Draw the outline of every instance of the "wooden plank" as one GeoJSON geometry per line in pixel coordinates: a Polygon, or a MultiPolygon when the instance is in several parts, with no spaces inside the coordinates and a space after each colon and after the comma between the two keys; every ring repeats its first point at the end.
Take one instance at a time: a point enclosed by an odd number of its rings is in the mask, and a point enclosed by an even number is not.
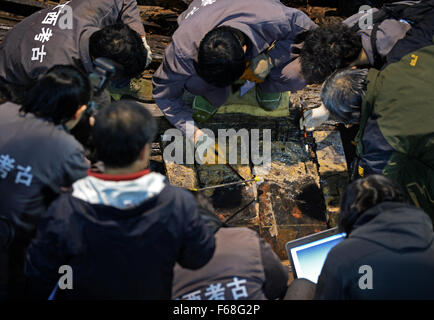
{"type": "MultiPolygon", "coordinates": [[[[268,241],[281,259],[287,259],[285,244],[289,241],[308,234],[323,230],[327,228],[324,206],[316,165],[310,161],[309,156],[304,150],[302,142],[288,142],[272,141],[272,158],[271,169],[267,173],[258,175],[265,180],[258,187],[258,192],[263,192],[259,197],[260,227],[260,235],[268,241]]],[[[254,167],[254,173],[261,172],[254,167]]]]}
{"type": "MultiPolygon", "coordinates": [[[[42,8],[48,8],[59,4],[59,1],[47,1],[41,0],[43,1],[37,0],[4,0],[2,1],[9,2],[25,5],[42,8]]],[[[65,2],[67,1],[62,1],[65,2]]]]}
{"type": "Polygon", "coordinates": [[[340,135],[338,131],[315,131],[313,135],[316,142],[316,151],[319,167],[320,179],[327,212],[326,213],[328,223],[330,227],[336,226],[339,218],[339,202],[343,192],[349,180],[347,164],[344,151],[341,140],[340,135]]]}
{"type": "MultiPolygon", "coordinates": [[[[164,151],[168,144],[169,144],[173,141],[163,141],[160,135],[160,142],[163,158],[164,165],[166,170],[166,175],[170,183],[175,186],[182,187],[187,189],[194,188],[200,188],[199,183],[198,176],[196,172],[195,164],[182,164],[176,163],[170,159],[165,156],[167,155],[164,151]]],[[[185,147],[185,138],[180,134],[179,136],[184,143],[185,147]]]]}

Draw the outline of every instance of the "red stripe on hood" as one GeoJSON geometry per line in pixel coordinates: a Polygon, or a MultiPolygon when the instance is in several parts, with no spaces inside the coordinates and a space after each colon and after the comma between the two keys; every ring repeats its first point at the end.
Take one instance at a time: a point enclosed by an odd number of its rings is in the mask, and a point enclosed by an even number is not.
{"type": "Polygon", "coordinates": [[[145,169],[145,170],[133,173],[127,174],[121,174],[117,175],[109,174],[97,173],[90,170],[88,170],[88,176],[91,176],[102,180],[109,181],[125,181],[134,180],[144,176],[150,173],[150,169],[145,169]]]}

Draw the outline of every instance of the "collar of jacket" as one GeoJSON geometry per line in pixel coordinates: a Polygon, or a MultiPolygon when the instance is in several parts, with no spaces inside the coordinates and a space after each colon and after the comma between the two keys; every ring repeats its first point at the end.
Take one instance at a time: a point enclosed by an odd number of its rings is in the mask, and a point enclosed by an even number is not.
{"type": "MultiPolygon", "coordinates": [[[[246,55],[246,59],[249,60],[257,56],[266,49],[270,47],[270,44],[268,43],[258,35],[255,32],[255,31],[248,26],[242,23],[235,21],[226,21],[219,26],[228,26],[236,29],[242,32],[250,41],[250,47],[248,51],[247,49],[246,55]]],[[[275,39],[270,39],[271,43],[275,39]]]]}
{"type": "Polygon", "coordinates": [[[139,178],[150,173],[150,169],[146,169],[141,171],[133,173],[127,174],[121,174],[117,175],[100,173],[94,172],[90,170],[88,170],[88,176],[92,176],[98,179],[108,181],[125,181],[134,180],[139,178]]]}
{"type": "Polygon", "coordinates": [[[126,180],[119,180],[119,178],[126,178],[125,176],[103,175],[98,175],[98,177],[91,175],[79,180],[73,184],[73,189],[72,196],[93,205],[102,205],[114,207],[121,210],[134,208],[139,206],[147,200],[160,194],[166,185],[164,176],[155,172],[146,173],[142,171],[141,176],[134,179],[129,175],[126,180]],[[106,178],[101,179],[100,177],[106,178]]]}

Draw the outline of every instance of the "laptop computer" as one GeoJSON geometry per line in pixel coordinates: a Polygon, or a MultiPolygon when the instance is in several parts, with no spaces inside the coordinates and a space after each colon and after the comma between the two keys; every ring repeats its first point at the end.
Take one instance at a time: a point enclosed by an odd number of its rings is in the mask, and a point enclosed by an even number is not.
{"type": "Polygon", "coordinates": [[[328,253],[335,245],[344,240],[346,233],[338,233],[338,228],[333,228],[291,241],[286,244],[286,249],[288,256],[295,278],[304,278],[316,283],[317,283],[320,274],[328,253]]]}

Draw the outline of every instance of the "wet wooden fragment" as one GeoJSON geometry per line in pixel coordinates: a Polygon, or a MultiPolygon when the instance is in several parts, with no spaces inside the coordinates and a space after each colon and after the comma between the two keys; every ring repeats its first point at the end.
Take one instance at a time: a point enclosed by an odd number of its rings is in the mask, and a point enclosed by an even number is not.
{"type": "Polygon", "coordinates": [[[315,131],[313,135],[316,143],[316,151],[319,167],[319,171],[324,198],[326,206],[326,213],[329,226],[333,227],[337,225],[337,223],[339,212],[339,200],[349,179],[348,175],[347,164],[339,132],[337,131],[315,131]]]}
{"type": "Polygon", "coordinates": [[[271,154],[272,160],[271,167],[269,171],[254,166],[253,172],[263,173],[259,175],[265,181],[258,186],[258,192],[262,193],[259,197],[260,227],[260,235],[268,241],[282,260],[287,259],[285,246],[288,241],[323,230],[327,228],[322,195],[319,183],[319,178],[315,164],[311,162],[301,142],[278,142],[272,142],[272,150],[271,154]]]}
{"type": "MultiPolygon", "coordinates": [[[[246,184],[242,184],[210,190],[202,191],[202,193],[210,199],[219,217],[225,221],[239,211],[239,213],[230,220],[230,225],[235,226],[258,227],[258,215],[256,206],[254,201],[256,197],[256,188],[255,183],[250,183],[246,184]]],[[[230,168],[225,165],[214,165],[210,166],[202,165],[197,165],[197,171],[201,187],[205,187],[234,182],[242,181],[230,168]]],[[[249,180],[253,177],[249,165],[232,165],[234,169],[238,171],[245,180],[249,180]]]]}
{"type": "Polygon", "coordinates": [[[162,156],[167,177],[170,183],[175,186],[182,187],[187,189],[198,188],[199,184],[195,166],[194,164],[185,164],[185,153],[181,160],[175,159],[176,154],[174,153],[178,150],[174,149],[173,148],[173,152],[169,152],[170,145],[174,145],[177,141],[181,141],[184,146],[184,153],[185,151],[186,138],[182,136],[181,132],[179,132],[175,135],[173,135],[172,139],[168,139],[164,138],[164,134],[159,136],[161,148],[162,156]]]}

